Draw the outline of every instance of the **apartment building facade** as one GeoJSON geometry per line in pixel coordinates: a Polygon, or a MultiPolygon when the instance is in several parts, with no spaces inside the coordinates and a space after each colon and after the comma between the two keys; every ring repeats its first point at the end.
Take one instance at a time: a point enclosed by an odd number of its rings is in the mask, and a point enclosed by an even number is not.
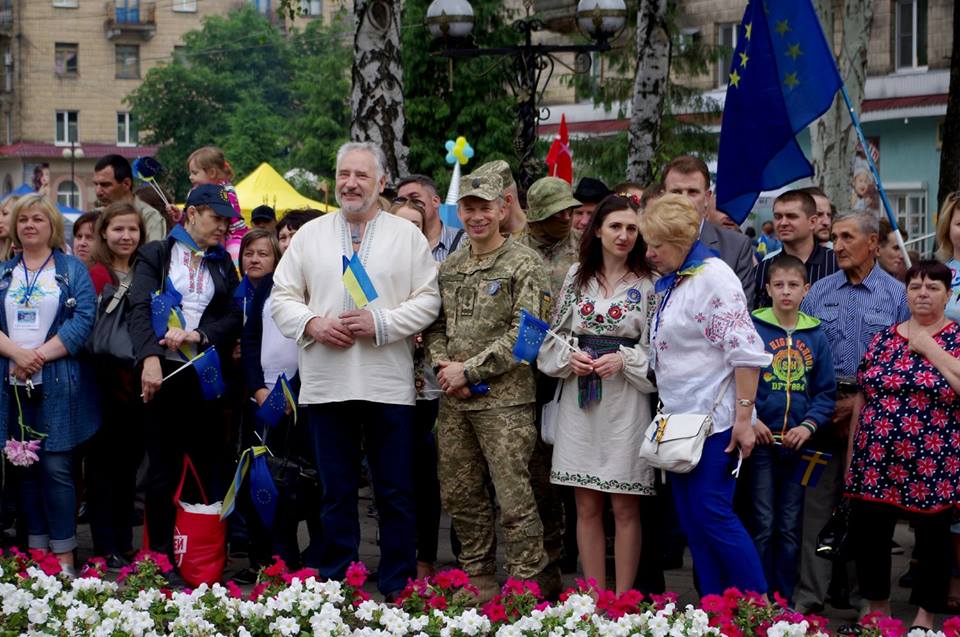
{"type": "MultiPolygon", "coordinates": [[[[861,114],[864,129],[879,164],[882,180],[901,223],[912,238],[930,234],[934,231],[940,156],[940,135],[945,115],[948,89],[954,0],[875,0],[875,14],[868,48],[868,77],[861,114]]],[[[681,36],[734,49],[746,0],[679,0],[681,36]]],[[[542,136],[553,136],[562,113],[566,115],[571,134],[613,134],[627,129],[628,120],[618,116],[617,109],[607,112],[588,103],[562,103],[567,95],[557,95],[557,102],[551,105],[551,117],[540,132],[542,136]]],[[[699,90],[722,105],[730,66],[729,56],[714,65],[710,74],[676,79],[699,90]]],[[[560,12],[562,0],[542,0],[542,8],[560,12]]],[[[809,134],[799,135],[804,148],[809,154],[809,134]]],[[[757,221],[763,220],[767,211],[761,209],[757,221]]],[[[719,122],[712,128],[719,134],[719,122]]]]}
{"type": "MultiPolygon", "coordinates": [[[[96,200],[92,182],[93,166],[100,157],[115,152],[131,159],[152,154],[156,149],[139,144],[138,128],[123,98],[138,87],[151,67],[173,60],[186,32],[198,29],[206,16],[222,15],[250,3],[284,29],[291,25],[276,17],[277,0],[59,0],[0,0],[0,175],[0,194],[5,195],[23,184],[33,185],[34,175],[43,174],[51,199],[66,207],[82,210],[91,208],[96,200]]],[[[339,0],[300,0],[301,20],[330,15],[339,8],[339,0]]]]}

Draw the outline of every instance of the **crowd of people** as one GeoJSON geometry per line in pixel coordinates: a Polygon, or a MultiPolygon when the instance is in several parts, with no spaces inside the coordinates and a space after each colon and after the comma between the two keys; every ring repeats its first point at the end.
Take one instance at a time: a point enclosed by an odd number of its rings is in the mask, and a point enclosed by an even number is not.
{"type": "Polygon", "coordinates": [[[889,611],[892,537],[897,520],[909,520],[917,536],[911,572],[918,627],[956,606],[960,487],[960,300],[960,196],[949,195],[938,219],[939,261],[903,258],[893,229],[867,211],[837,210],[818,188],[793,189],[778,196],[757,240],[714,206],[707,166],[690,155],[670,160],[657,184],[578,182],[544,176],[522,194],[505,160],[485,163],[459,181],[458,228],[441,221],[438,190],[431,177],[413,174],[389,182],[382,151],[371,143],[347,143],[336,154],[336,212],[253,210],[248,229],[230,182],[232,171],[219,149],[201,148],[187,160],[192,184],[183,211],[133,187],[130,165],[121,156],[104,157],[95,168],[99,207],[74,222],[72,247],[66,247],[63,219],[42,194],[8,199],[0,209],[0,353],[10,368],[0,398],[0,426],[17,498],[16,517],[30,548],[53,553],[73,573],[79,500],[84,502],[96,552],[121,569],[133,555],[139,470],[145,464],[145,545],[175,558],[174,504],[188,457],[208,502],[225,498],[242,449],[269,446],[280,498],[268,519],[242,488],[228,521],[231,549],[247,551],[250,567],[237,576],[251,581],[274,554],[340,579],[359,550],[358,490],[370,482],[379,526],[378,588],[389,602],[414,578],[434,574],[441,510],[451,515],[454,554],[484,602],[496,595],[497,521],[508,575],[538,582],[547,597],[559,594],[561,572],[579,570],[599,588],[663,592],[663,573],[689,545],[700,594],[720,593],[729,586],[783,597],[801,612],[815,612],[845,596],[871,610],[889,611]],[[710,432],[689,471],[658,472],[639,452],[656,414],[707,414],[710,432]],[[818,534],[849,510],[848,560],[818,557],[818,534]],[[523,320],[550,326],[531,365],[515,355],[523,320]],[[260,417],[278,387],[292,395],[278,424],[260,417]],[[212,348],[219,352],[220,383],[190,366],[212,348]],[[301,552],[296,529],[306,520],[310,544],[301,552]]]}

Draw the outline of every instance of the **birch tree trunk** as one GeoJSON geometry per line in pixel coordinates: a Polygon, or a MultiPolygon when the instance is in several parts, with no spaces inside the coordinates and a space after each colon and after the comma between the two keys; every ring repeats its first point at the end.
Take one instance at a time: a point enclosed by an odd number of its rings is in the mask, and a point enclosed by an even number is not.
{"type": "MultiPolygon", "coordinates": [[[[838,67],[855,111],[860,114],[867,72],[867,57],[869,38],[875,7],[875,0],[816,0],[815,4],[827,38],[836,51],[839,44],[838,67]]],[[[835,205],[841,209],[849,206],[853,163],[857,144],[857,136],[842,98],[838,93],[831,108],[811,126],[811,150],[816,182],[835,205]]]]}
{"type": "Polygon", "coordinates": [[[628,138],[627,179],[646,185],[654,181],[653,162],[660,143],[660,130],[663,106],[667,91],[670,53],[670,40],[666,23],[667,0],[641,0],[638,11],[636,35],[637,69],[635,78],[628,138]]]}
{"type": "Polygon", "coordinates": [[[960,9],[955,4],[953,10],[953,35],[950,80],[946,115],[942,143],[939,184],[937,196],[938,200],[938,208],[942,205],[947,195],[960,189],[960,9]]]}
{"type": "Polygon", "coordinates": [[[352,112],[351,137],[352,141],[370,141],[381,146],[387,160],[388,180],[408,174],[407,162],[409,150],[404,138],[405,126],[403,92],[403,74],[400,55],[400,32],[401,0],[354,0],[355,29],[351,105],[352,112]]]}

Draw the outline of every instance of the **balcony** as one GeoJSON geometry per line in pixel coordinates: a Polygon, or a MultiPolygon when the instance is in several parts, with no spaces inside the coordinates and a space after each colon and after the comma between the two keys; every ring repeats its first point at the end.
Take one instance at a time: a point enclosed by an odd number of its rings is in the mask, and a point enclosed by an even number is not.
{"type": "Polygon", "coordinates": [[[124,37],[145,41],[151,39],[156,31],[156,2],[145,3],[134,0],[116,0],[106,3],[106,11],[105,30],[107,39],[111,41],[124,37]]]}

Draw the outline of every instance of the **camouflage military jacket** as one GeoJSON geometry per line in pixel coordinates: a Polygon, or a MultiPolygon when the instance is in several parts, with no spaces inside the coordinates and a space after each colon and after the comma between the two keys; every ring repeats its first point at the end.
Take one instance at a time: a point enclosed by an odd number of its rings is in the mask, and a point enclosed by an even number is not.
{"type": "Polygon", "coordinates": [[[568,240],[563,240],[553,243],[546,243],[536,238],[527,231],[521,237],[522,243],[536,251],[543,260],[550,284],[550,288],[554,296],[559,296],[566,275],[572,265],[578,261],[578,256],[575,246],[568,240]]]}
{"type": "Polygon", "coordinates": [[[465,399],[444,397],[453,408],[460,410],[478,410],[519,405],[535,402],[535,387],[532,367],[517,362],[512,353],[518,330],[520,310],[524,309],[547,320],[549,316],[551,297],[541,258],[532,250],[508,237],[499,249],[480,258],[473,256],[470,248],[454,251],[440,267],[439,284],[443,303],[439,318],[425,333],[427,349],[434,364],[442,360],[464,362],[467,379],[473,384],[486,383],[490,388],[489,393],[465,399]]]}

